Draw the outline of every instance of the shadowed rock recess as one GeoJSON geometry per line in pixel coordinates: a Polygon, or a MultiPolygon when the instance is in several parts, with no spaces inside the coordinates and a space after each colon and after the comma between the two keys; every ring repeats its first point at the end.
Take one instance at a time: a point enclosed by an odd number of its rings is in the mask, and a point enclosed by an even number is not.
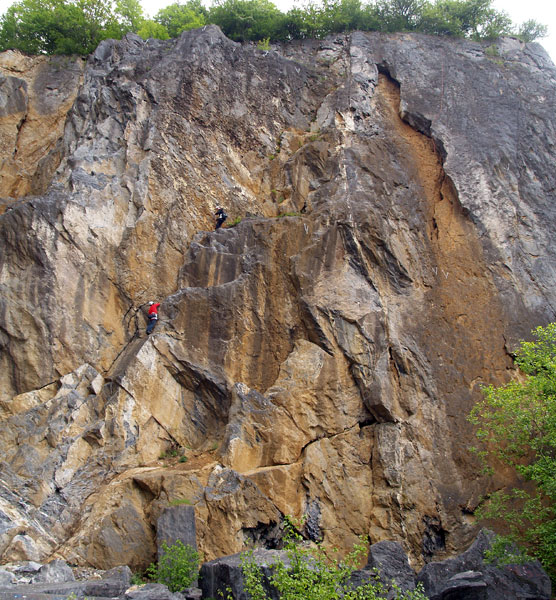
{"type": "Polygon", "coordinates": [[[473,434],[465,418],[485,383],[501,384],[514,376],[510,352],[532,328],[556,319],[555,227],[556,223],[556,70],[540,46],[503,38],[494,45],[405,34],[356,33],[322,41],[295,42],[264,51],[229,40],[213,25],[165,42],[134,37],[102,42],[87,62],[3,53],[0,70],[0,131],[2,136],[0,242],[0,560],[59,558],[104,569],[123,564],[143,569],[156,554],[156,519],[173,500],[190,503],[195,509],[198,547],[206,560],[238,552],[254,543],[270,549],[278,544],[283,516],[305,517],[305,535],[348,550],[361,534],[402,543],[415,568],[467,548],[477,531],[472,514],[481,495],[510,476],[501,469],[493,480],[482,479],[469,449],[473,434]],[[154,334],[145,336],[145,302],[163,302],[154,334]],[[223,205],[236,226],[213,231],[216,206],[223,205]]]}

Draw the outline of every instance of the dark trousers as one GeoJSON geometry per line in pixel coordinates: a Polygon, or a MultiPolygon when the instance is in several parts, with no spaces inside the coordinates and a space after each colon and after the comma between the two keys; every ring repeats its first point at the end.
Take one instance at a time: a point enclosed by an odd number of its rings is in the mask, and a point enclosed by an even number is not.
{"type": "Polygon", "coordinates": [[[222,225],[226,219],[226,217],[222,218],[221,217],[217,219],[216,224],[215,230],[219,229],[222,225]]]}
{"type": "Polygon", "coordinates": [[[157,318],[149,318],[149,319],[146,331],[147,335],[151,333],[153,330],[157,322],[157,318]]]}

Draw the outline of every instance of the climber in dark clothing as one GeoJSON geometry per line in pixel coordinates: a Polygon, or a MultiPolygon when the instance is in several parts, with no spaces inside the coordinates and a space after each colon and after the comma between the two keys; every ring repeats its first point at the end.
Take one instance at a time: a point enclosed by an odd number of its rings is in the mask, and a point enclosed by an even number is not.
{"type": "Polygon", "coordinates": [[[215,213],[216,218],[217,216],[215,230],[219,229],[227,218],[227,215],[222,207],[218,207],[216,212],[215,213]]]}
{"type": "Polygon", "coordinates": [[[150,306],[148,312],[148,323],[146,333],[148,336],[152,332],[157,322],[158,318],[158,309],[161,303],[155,303],[151,301],[149,304],[150,306]]]}

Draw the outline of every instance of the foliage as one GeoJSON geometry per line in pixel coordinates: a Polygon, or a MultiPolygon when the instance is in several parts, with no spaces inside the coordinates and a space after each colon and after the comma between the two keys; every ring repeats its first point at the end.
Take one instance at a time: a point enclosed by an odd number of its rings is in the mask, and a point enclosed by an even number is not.
{"type": "Polygon", "coordinates": [[[133,573],[130,579],[131,586],[132,585],[141,585],[144,583],[144,579],[140,573],[133,573]]]}
{"type": "Polygon", "coordinates": [[[518,32],[518,36],[522,41],[526,42],[530,42],[540,38],[546,37],[548,33],[548,29],[546,25],[540,24],[534,20],[527,20],[519,26],[518,32]]]}
{"type": "Polygon", "coordinates": [[[142,21],[142,11],[138,0],[21,0],[11,5],[0,20],[0,50],[11,48],[34,54],[77,54],[86,55],[93,51],[101,40],[111,37],[121,38],[126,33],[137,30],[142,21]]]}
{"type": "Polygon", "coordinates": [[[184,4],[174,3],[158,11],[154,19],[158,23],[163,26],[172,38],[177,37],[184,31],[201,27],[206,24],[207,11],[202,4],[200,0],[190,0],[184,4]]]}
{"type": "Polygon", "coordinates": [[[162,547],[162,555],[157,564],[151,563],[146,572],[148,577],[156,582],[164,584],[173,592],[181,591],[189,587],[197,579],[199,567],[199,556],[196,550],[189,545],[185,545],[178,539],[176,543],[169,547],[164,541],[162,547]]]}
{"type": "MultiPolygon", "coordinates": [[[[285,526],[284,545],[289,565],[280,560],[273,563],[269,583],[276,591],[281,600],[334,600],[341,598],[348,600],[379,600],[387,597],[389,590],[376,578],[356,588],[349,585],[349,578],[359,565],[366,553],[367,545],[362,542],[356,545],[351,553],[342,561],[329,557],[322,545],[307,547],[302,544],[302,538],[296,531],[291,520],[286,519],[285,526]]],[[[253,551],[243,555],[241,564],[244,578],[244,586],[251,600],[267,600],[269,596],[264,586],[265,576],[253,557],[253,551]]],[[[393,583],[390,589],[394,592],[396,600],[427,600],[420,588],[411,592],[403,592],[393,583]]]]}
{"type": "Polygon", "coordinates": [[[502,519],[508,532],[498,545],[498,554],[503,558],[500,548],[505,548],[510,541],[523,545],[531,556],[539,559],[553,580],[556,581],[556,322],[532,331],[535,341],[521,343],[514,360],[525,375],[523,381],[513,381],[502,387],[489,386],[484,389],[484,399],[475,406],[469,418],[477,427],[477,436],[484,444],[485,449],[479,452],[488,472],[492,472],[492,461],[497,460],[513,468],[524,481],[524,485],[510,490],[500,490],[492,494],[478,512],[480,519],[502,519]]]}
{"type": "Polygon", "coordinates": [[[257,41],[257,48],[260,50],[264,51],[268,51],[270,48],[270,38],[267,37],[262,40],[257,41]]]}
{"type": "Polygon", "coordinates": [[[171,38],[165,26],[153,20],[148,20],[144,20],[137,32],[137,34],[145,40],[151,38],[163,40],[171,38]]]}
{"type": "MultiPolygon", "coordinates": [[[[242,220],[242,217],[237,217],[234,219],[226,225],[226,228],[230,228],[234,227],[239,224],[242,220]]],[[[215,442],[211,448],[211,450],[215,450],[218,446],[215,442]]]]}
{"type": "Polygon", "coordinates": [[[269,0],[216,0],[215,4],[210,8],[208,21],[221,27],[222,31],[231,39],[238,41],[269,39],[276,39],[283,17],[281,11],[269,0]]]}

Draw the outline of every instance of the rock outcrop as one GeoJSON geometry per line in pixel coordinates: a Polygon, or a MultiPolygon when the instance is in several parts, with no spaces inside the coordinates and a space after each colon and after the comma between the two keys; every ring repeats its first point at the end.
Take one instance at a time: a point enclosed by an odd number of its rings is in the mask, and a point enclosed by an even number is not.
{"type": "MultiPolygon", "coordinates": [[[[75,62],[64,76],[81,85],[75,97],[53,84],[63,134],[49,142],[24,168],[11,158],[13,145],[6,144],[1,163],[7,168],[6,212],[0,216],[0,412],[0,560],[60,558],[105,569],[121,564],[142,569],[156,554],[154,523],[172,500],[190,500],[196,514],[198,547],[207,559],[239,552],[248,544],[276,547],[284,514],[305,518],[305,535],[347,549],[363,533],[374,541],[397,538],[410,553],[413,568],[467,546],[477,532],[472,513],[486,486],[502,483],[508,475],[501,469],[493,483],[482,480],[469,450],[472,434],[465,418],[486,382],[501,383],[513,376],[511,350],[533,327],[555,319],[554,227],[556,70],[540,46],[507,39],[495,43],[495,53],[478,43],[413,35],[355,34],[322,41],[292,43],[265,51],[231,42],[213,25],[168,41],[142,40],[135,36],[102,42],[81,73],[75,62]],[[144,306],[150,299],[163,302],[154,334],[145,336],[144,306]],[[215,206],[224,205],[236,226],[212,232],[215,206]]],[[[22,88],[3,79],[1,94],[8,131],[24,105],[22,88]]]]}

